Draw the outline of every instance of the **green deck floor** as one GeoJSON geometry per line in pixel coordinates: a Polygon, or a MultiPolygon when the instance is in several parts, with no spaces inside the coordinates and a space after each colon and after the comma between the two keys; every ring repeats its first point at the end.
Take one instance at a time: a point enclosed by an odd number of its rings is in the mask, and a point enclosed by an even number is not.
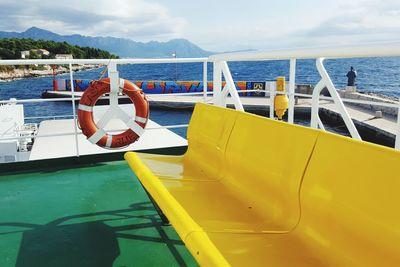
{"type": "Polygon", "coordinates": [[[136,178],[124,161],[97,164],[83,167],[0,176],[0,266],[36,267],[89,266],[116,266],[120,267],[137,266],[196,266],[196,263],[174,230],[171,226],[163,226],[156,212],[136,178]]]}

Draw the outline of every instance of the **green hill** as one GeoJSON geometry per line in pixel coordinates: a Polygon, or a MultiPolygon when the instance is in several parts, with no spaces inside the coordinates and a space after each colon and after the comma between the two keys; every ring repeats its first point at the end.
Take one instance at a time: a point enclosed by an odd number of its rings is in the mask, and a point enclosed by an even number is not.
{"type": "MultiPolygon", "coordinates": [[[[118,58],[118,56],[110,53],[110,52],[96,48],[88,47],[83,47],[75,45],[71,45],[66,42],[59,42],[43,40],[23,39],[12,38],[10,39],[0,39],[0,59],[21,59],[21,51],[26,51],[36,49],[44,49],[50,52],[50,55],[46,56],[46,55],[41,56],[41,58],[54,58],[56,54],[72,54],[75,59],[81,59],[85,58],[89,59],[100,58],[118,58]]],[[[30,54],[30,58],[40,58],[40,56],[34,52],[30,54]]]]}

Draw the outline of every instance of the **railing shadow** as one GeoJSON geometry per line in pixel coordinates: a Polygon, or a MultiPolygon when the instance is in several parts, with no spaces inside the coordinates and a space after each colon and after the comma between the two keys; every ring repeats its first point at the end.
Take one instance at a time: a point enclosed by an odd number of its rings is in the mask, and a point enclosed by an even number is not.
{"type": "MultiPolygon", "coordinates": [[[[18,232],[23,233],[15,267],[50,266],[69,266],[110,267],[121,253],[118,239],[126,239],[165,244],[179,266],[186,266],[185,261],[175,246],[184,244],[181,240],[171,239],[164,230],[162,223],[150,202],[134,203],[128,208],[124,209],[90,213],[62,217],[43,225],[15,222],[0,223],[0,227],[22,227],[27,229],[0,233],[1,235],[18,232]],[[141,230],[139,229],[152,228],[156,230],[159,236],[132,233],[128,230],[141,230]]],[[[134,255],[137,248],[133,246],[129,248],[134,255]]]]}

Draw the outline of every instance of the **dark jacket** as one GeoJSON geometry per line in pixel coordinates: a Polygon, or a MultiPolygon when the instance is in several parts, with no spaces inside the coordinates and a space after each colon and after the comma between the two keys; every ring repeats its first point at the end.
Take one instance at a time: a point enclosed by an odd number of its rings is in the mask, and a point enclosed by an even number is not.
{"type": "Polygon", "coordinates": [[[348,79],[347,86],[355,86],[355,79],[357,76],[357,75],[356,71],[352,70],[351,70],[347,73],[346,77],[347,75],[348,79]]]}

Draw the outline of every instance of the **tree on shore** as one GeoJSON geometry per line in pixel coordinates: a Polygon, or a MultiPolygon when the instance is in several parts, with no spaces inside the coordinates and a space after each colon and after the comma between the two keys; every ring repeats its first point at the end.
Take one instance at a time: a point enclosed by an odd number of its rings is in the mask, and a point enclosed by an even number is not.
{"type": "Polygon", "coordinates": [[[107,51],[96,48],[86,47],[82,47],[75,45],[71,45],[66,42],[59,42],[43,40],[23,39],[13,38],[9,39],[0,39],[0,58],[5,59],[21,59],[21,51],[30,51],[29,58],[41,58],[36,52],[30,50],[37,49],[45,49],[50,52],[50,55],[48,56],[43,55],[42,58],[55,58],[55,54],[72,54],[74,58],[82,59],[83,58],[95,59],[96,58],[117,58],[119,57],[107,51]]]}

